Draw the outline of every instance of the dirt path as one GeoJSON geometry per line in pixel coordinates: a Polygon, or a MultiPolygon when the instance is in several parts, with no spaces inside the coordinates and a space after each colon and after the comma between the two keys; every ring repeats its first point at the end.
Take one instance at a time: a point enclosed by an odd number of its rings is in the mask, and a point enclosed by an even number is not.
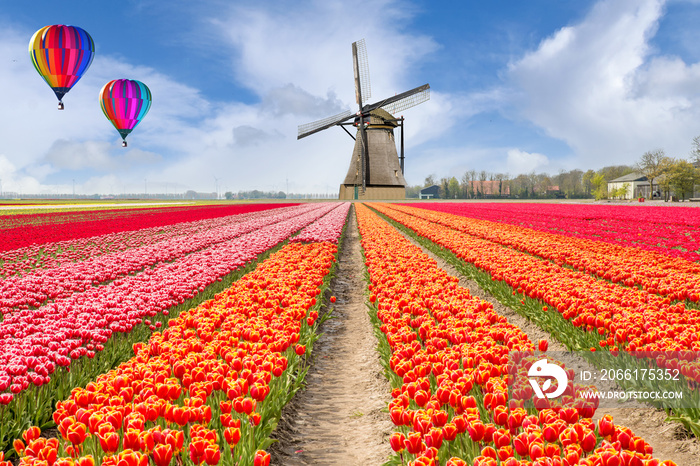
{"type": "MultiPolygon", "coordinates": [[[[700,442],[696,439],[689,437],[682,426],[675,422],[666,422],[666,412],[640,403],[636,403],[630,407],[611,409],[598,409],[594,417],[595,421],[607,414],[611,414],[616,424],[629,427],[634,433],[647,441],[654,448],[654,457],[664,460],[672,460],[679,466],[700,466],[700,442]]],[[[438,266],[449,274],[459,278],[460,285],[468,289],[472,295],[488,302],[492,303],[496,312],[506,317],[510,323],[516,325],[527,334],[531,341],[536,342],[540,339],[547,339],[549,343],[549,351],[567,351],[565,346],[557,341],[531,321],[501,303],[489,293],[480,288],[476,282],[465,277],[459,273],[457,269],[404,234],[415,245],[421,247],[422,251],[435,260],[438,266]]]]}
{"type": "Polygon", "coordinates": [[[337,300],[334,306],[333,317],[320,328],[323,334],[315,344],[313,365],[307,376],[307,385],[285,409],[275,434],[279,442],[270,447],[273,464],[281,466],[312,465],[379,465],[385,462],[391,453],[388,438],[392,431],[392,424],[384,410],[390,398],[390,388],[384,376],[376,348],[377,343],[365,304],[364,264],[361,253],[356,218],[352,211],[332,288],[337,300]]]}

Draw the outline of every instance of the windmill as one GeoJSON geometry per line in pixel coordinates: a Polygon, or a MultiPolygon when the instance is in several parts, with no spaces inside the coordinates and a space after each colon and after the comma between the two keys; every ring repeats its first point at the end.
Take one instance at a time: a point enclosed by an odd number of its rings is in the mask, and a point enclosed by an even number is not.
{"type": "Polygon", "coordinates": [[[342,113],[298,127],[298,140],[333,126],[339,126],[355,140],[355,144],[346,178],[340,188],[339,199],[390,199],[405,198],[404,157],[404,117],[396,118],[395,114],[429,100],[430,96],[430,85],[426,84],[405,92],[371,104],[367,102],[371,95],[367,54],[364,39],[352,44],[353,65],[356,100],[359,109],[355,114],[348,110],[342,113]],[[401,126],[400,161],[397,153],[393,129],[401,126]],[[355,137],[345,128],[350,125],[358,128],[355,137]]]}

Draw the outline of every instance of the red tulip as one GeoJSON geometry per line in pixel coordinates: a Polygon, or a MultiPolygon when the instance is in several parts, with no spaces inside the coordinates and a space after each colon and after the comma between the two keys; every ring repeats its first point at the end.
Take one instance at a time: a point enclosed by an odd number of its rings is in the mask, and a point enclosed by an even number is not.
{"type": "Polygon", "coordinates": [[[102,450],[106,453],[113,453],[117,451],[119,447],[119,435],[115,432],[110,432],[103,434],[97,434],[99,439],[102,450]]]}
{"type": "Polygon", "coordinates": [[[74,445],[80,445],[84,442],[88,435],[87,428],[85,424],[79,422],[75,422],[69,426],[67,430],[66,437],[69,442],[74,445]]]}
{"type": "Polygon", "coordinates": [[[394,452],[400,453],[404,450],[405,446],[405,441],[406,439],[404,434],[399,432],[394,432],[390,438],[390,445],[394,452]]]}
{"type": "Polygon", "coordinates": [[[218,464],[221,456],[219,448],[217,444],[210,444],[205,448],[204,455],[204,460],[208,466],[214,466],[218,464]]]}
{"type": "Polygon", "coordinates": [[[159,444],[154,447],[152,455],[154,462],[156,466],[168,466],[172,460],[173,454],[173,447],[168,444],[159,444]]]}
{"type": "Polygon", "coordinates": [[[423,451],[425,449],[425,445],[422,440],[421,434],[417,432],[410,432],[406,438],[405,443],[406,450],[410,453],[416,455],[423,451]]]}
{"type": "Polygon", "coordinates": [[[615,427],[612,416],[609,414],[605,414],[598,422],[598,432],[600,436],[605,437],[612,436],[615,432],[615,427]]]}
{"type": "Polygon", "coordinates": [[[475,421],[467,425],[467,430],[469,433],[469,435],[473,442],[479,442],[484,437],[485,429],[485,425],[479,421],[475,421]]]}
{"type": "Polygon", "coordinates": [[[253,464],[253,466],[269,466],[271,457],[270,458],[270,454],[264,451],[260,450],[258,450],[255,454],[253,464]]]}
{"type": "Polygon", "coordinates": [[[77,462],[77,466],[95,466],[95,461],[93,456],[91,455],[87,455],[77,459],[76,464],[77,462]]]}
{"type": "Polygon", "coordinates": [[[493,447],[487,446],[481,450],[481,455],[485,457],[496,459],[498,458],[497,452],[496,451],[493,447]]]}
{"type": "Polygon", "coordinates": [[[534,442],[529,445],[529,447],[528,454],[531,459],[535,460],[543,456],[544,456],[544,444],[541,442],[534,442]]]}

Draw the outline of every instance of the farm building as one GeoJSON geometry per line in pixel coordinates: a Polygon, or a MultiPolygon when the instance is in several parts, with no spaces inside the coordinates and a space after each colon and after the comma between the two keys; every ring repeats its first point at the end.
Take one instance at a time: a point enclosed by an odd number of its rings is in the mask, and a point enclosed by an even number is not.
{"type": "Polygon", "coordinates": [[[437,185],[433,185],[422,189],[419,194],[419,198],[422,199],[435,199],[439,198],[439,188],[437,185]]]}
{"type": "MultiPolygon", "coordinates": [[[[620,177],[608,182],[608,191],[609,195],[616,192],[621,193],[614,196],[620,199],[632,199],[642,197],[647,198],[649,193],[650,185],[647,177],[639,172],[634,172],[620,177]]],[[[653,189],[656,193],[659,189],[658,184],[654,183],[653,189]]]]}

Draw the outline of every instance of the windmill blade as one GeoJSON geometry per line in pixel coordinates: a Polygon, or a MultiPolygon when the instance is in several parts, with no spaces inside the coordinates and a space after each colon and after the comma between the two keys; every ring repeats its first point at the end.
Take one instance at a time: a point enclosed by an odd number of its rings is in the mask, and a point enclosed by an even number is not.
{"type": "Polygon", "coordinates": [[[364,104],[371,96],[371,92],[369,72],[368,61],[365,40],[363,39],[352,43],[353,60],[353,64],[355,83],[356,100],[361,109],[364,104]]]}
{"type": "Polygon", "coordinates": [[[356,115],[348,110],[341,113],[324,119],[298,126],[298,139],[302,138],[323,130],[340,123],[356,115]]]}
{"type": "Polygon", "coordinates": [[[380,107],[392,115],[422,103],[430,99],[430,90],[429,83],[425,85],[405,93],[406,95],[397,100],[393,102],[380,105],[380,107]]]}

